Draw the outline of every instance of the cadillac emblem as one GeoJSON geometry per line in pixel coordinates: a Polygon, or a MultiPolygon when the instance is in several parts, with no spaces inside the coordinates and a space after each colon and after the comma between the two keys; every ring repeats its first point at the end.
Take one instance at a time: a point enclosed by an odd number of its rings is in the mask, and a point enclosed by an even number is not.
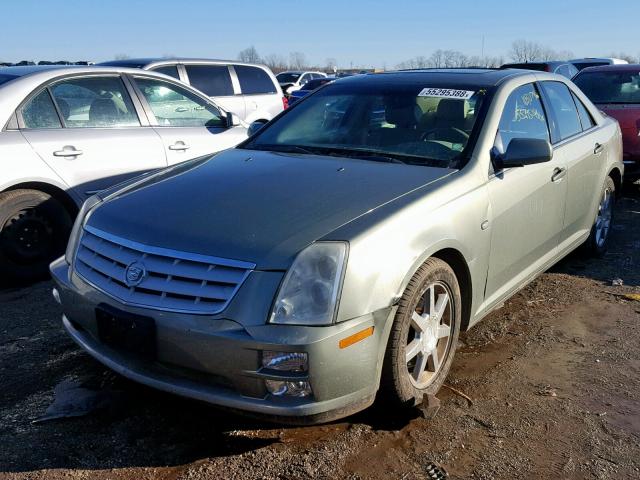
{"type": "Polygon", "coordinates": [[[135,261],[128,265],[125,271],[125,284],[129,287],[134,287],[140,284],[146,275],[146,269],[143,263],[135,261]]]}

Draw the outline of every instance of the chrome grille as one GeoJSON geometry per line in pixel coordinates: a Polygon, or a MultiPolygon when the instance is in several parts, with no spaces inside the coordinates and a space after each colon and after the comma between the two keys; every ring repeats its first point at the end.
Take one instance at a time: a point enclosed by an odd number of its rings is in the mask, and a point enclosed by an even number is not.
{"type": "Polygon", "coordinates": [[[141,244],[117,237],[92,227],[85,226],[78,248],[74,265],[76,273],[102,292],[127,304],[149,308],[188,313],[213,314],[222,311],[227,305],[255,265],[250,263],[170,250],[141,244]],[[128,267],[133,264],[138,265],[142,264],[145,272],[140,282],[134,285],[126,278],[128,267]]]}

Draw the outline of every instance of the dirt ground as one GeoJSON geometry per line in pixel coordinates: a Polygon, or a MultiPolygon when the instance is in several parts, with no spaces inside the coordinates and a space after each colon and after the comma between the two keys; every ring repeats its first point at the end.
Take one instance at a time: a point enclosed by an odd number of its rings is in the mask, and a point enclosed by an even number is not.
{"type": "Polygon", "coordinates": [[[434,420],[424,419],[417,411],[403,414],[374,407],[348,419],[327,425],[300,428],[275,426],[232,415],[203,404],[151,390],[118,377],[84,354],[63,332],[59,309],[50,297],[51,282],[44,282],[27,289],[0,290],[0,479],[193,479],[216,478],[258,479],[337,478],[360,479],[425,479],[430,461],[445,467],[451,478],[498,479],[532,478],[595,479],[640,478],[640,302],[627,299],[622,294],[640,291],[640,196],[634,186],[619,204],[610,250],[603,259],[586,259],[574,253],[463,336],[447,385],[469,397],[470,401],[446,387],[440,392],[441,408],[434,420]],[[37,423],[54,397],[54,388],[64,380],[73,380],[104,394],[106,409],[82,417],[37,423]],[[611,285],[619,277],[624,285],[611,285]]]}

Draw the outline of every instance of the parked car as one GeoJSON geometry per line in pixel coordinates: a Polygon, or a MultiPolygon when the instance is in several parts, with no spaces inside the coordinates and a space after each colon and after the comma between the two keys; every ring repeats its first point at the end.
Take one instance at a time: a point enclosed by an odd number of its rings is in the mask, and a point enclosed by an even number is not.
{"type": "Polygon", "coordinates": [[[500,67],[502,69],[510,68],[532,70],[541,71],[563,75],[565,77],[571,79],[578,73],[578,69],[571,63],[567,61],[549,61],[545,62],[531,62],[513,63],[505,64],[500,67]]]}
{"type": "Polygon", "coordinates": [[[623,172],[619,124],[601,113],[575,85],[560,75],[509,70],[429,70],[357,76],[330,83],[268,124],[242,144],[211,159],[195,160],[95,196],[86,202],[74,226],[66,254],[51,265],[56,297],[64,310],[63,323],[69,335],[93,357],[126,377],[159,389],[243,411],[295,422],[324,422],[367,408],[378,394],[401,408],[439,390],[452,364],[459,332],[469,328],[551,265],[581,244],[600,256],[606,250],[614,200],[623,172]]]}
{"type": "Polygon", "coordinates": [[[632,181],[640,178],[640,65],[619,64],[599,67],[591,67],[583,70],[574,78],[574,82],[601,111],[614,118],[619,122],[622,131],[623,151],[623,160],[625,165],[626,177],[632,181]]]}
{"type": "Polygon", "coordinates": [[[590,67],[597,66],[614,65],[618,65],[629,64],[626,60],[615,58],[583,58],[570,60],[568,61],[573,64],[579,70],[590,67]]]}
{"type": "Polygon", "coordinates": [[[166,76],[150,72],[108,67],[73,67],[36,66],[0,68],[0,157],[2,161],[0,172],[0,279],[29,280],[48,274],[48,264],[64,250],[73,219],[83,201],[98,191],[136,175],[229,148],[246,138],[246,130],[233,115],[227,113],[197,91],[166,76]]]}
{"type": "Polygon", "coordinates": [[[300,89],[308,82],[315,79],[318,79],[328,77],[325,73],[314,71],[286,71],[277,74],[276,78],[284,93],[288,95],[300,89]]]}
{"type": "Polygon", "coordinates": [[[228,112],[234,113],[248,124],[254,121],[269,121],[287,107],[287,102],[275,77],[269,68],[264,65],[244,63],[237,61],[177,58],[173,59],[162,59],[146,58],[109,61],[97,65],[139,68],[169,75],[199,90],[207,95],[228,112]]]}
{"type": "Polygon", "coordinates": [[[312,80],[308,82],[299,89],[291,93],[289,97],[289,105],[294,103],[308,94],[320,87],[328,83],[335,81],[337,79],[334,77],[326,77],[312,80]]]}

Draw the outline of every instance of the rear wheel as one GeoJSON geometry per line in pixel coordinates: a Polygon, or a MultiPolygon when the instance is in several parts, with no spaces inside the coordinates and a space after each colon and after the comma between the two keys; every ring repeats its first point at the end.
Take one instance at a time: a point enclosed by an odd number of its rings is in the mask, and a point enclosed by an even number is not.
{"type": "Polygon", "coordinates": [[[613,210],[616,196],[615,183],[611,177],[607,177],[602,188],[601,196],[595,221],[592,227],[590,235],[585,245],[589,253],[596,256],[603,256],[607,250],[610,231],[612,226],[613,214],[613,210]]]}
{"type": "Polygon", "coordinates": [[[0,278],[11,283],[29,282],[44,278],[48,275],[48,264],[64,252],[72,224],[72,218],[62,204],[44,192],[33,190],[20,189],[0,193],[0,278]]]}
{"type": "Polygon", "coordinates": [[[431,258],[420,267],[410,282],[401,298],[391,331],[383,367],[382,384],[383,394],[394,403],[410,406],[420,403],[425,394],[435,394],[441,387],[450,369],[454,355],[461,323],[461,296],[456,276],[448,264],[438,258],[431,258]]]}

